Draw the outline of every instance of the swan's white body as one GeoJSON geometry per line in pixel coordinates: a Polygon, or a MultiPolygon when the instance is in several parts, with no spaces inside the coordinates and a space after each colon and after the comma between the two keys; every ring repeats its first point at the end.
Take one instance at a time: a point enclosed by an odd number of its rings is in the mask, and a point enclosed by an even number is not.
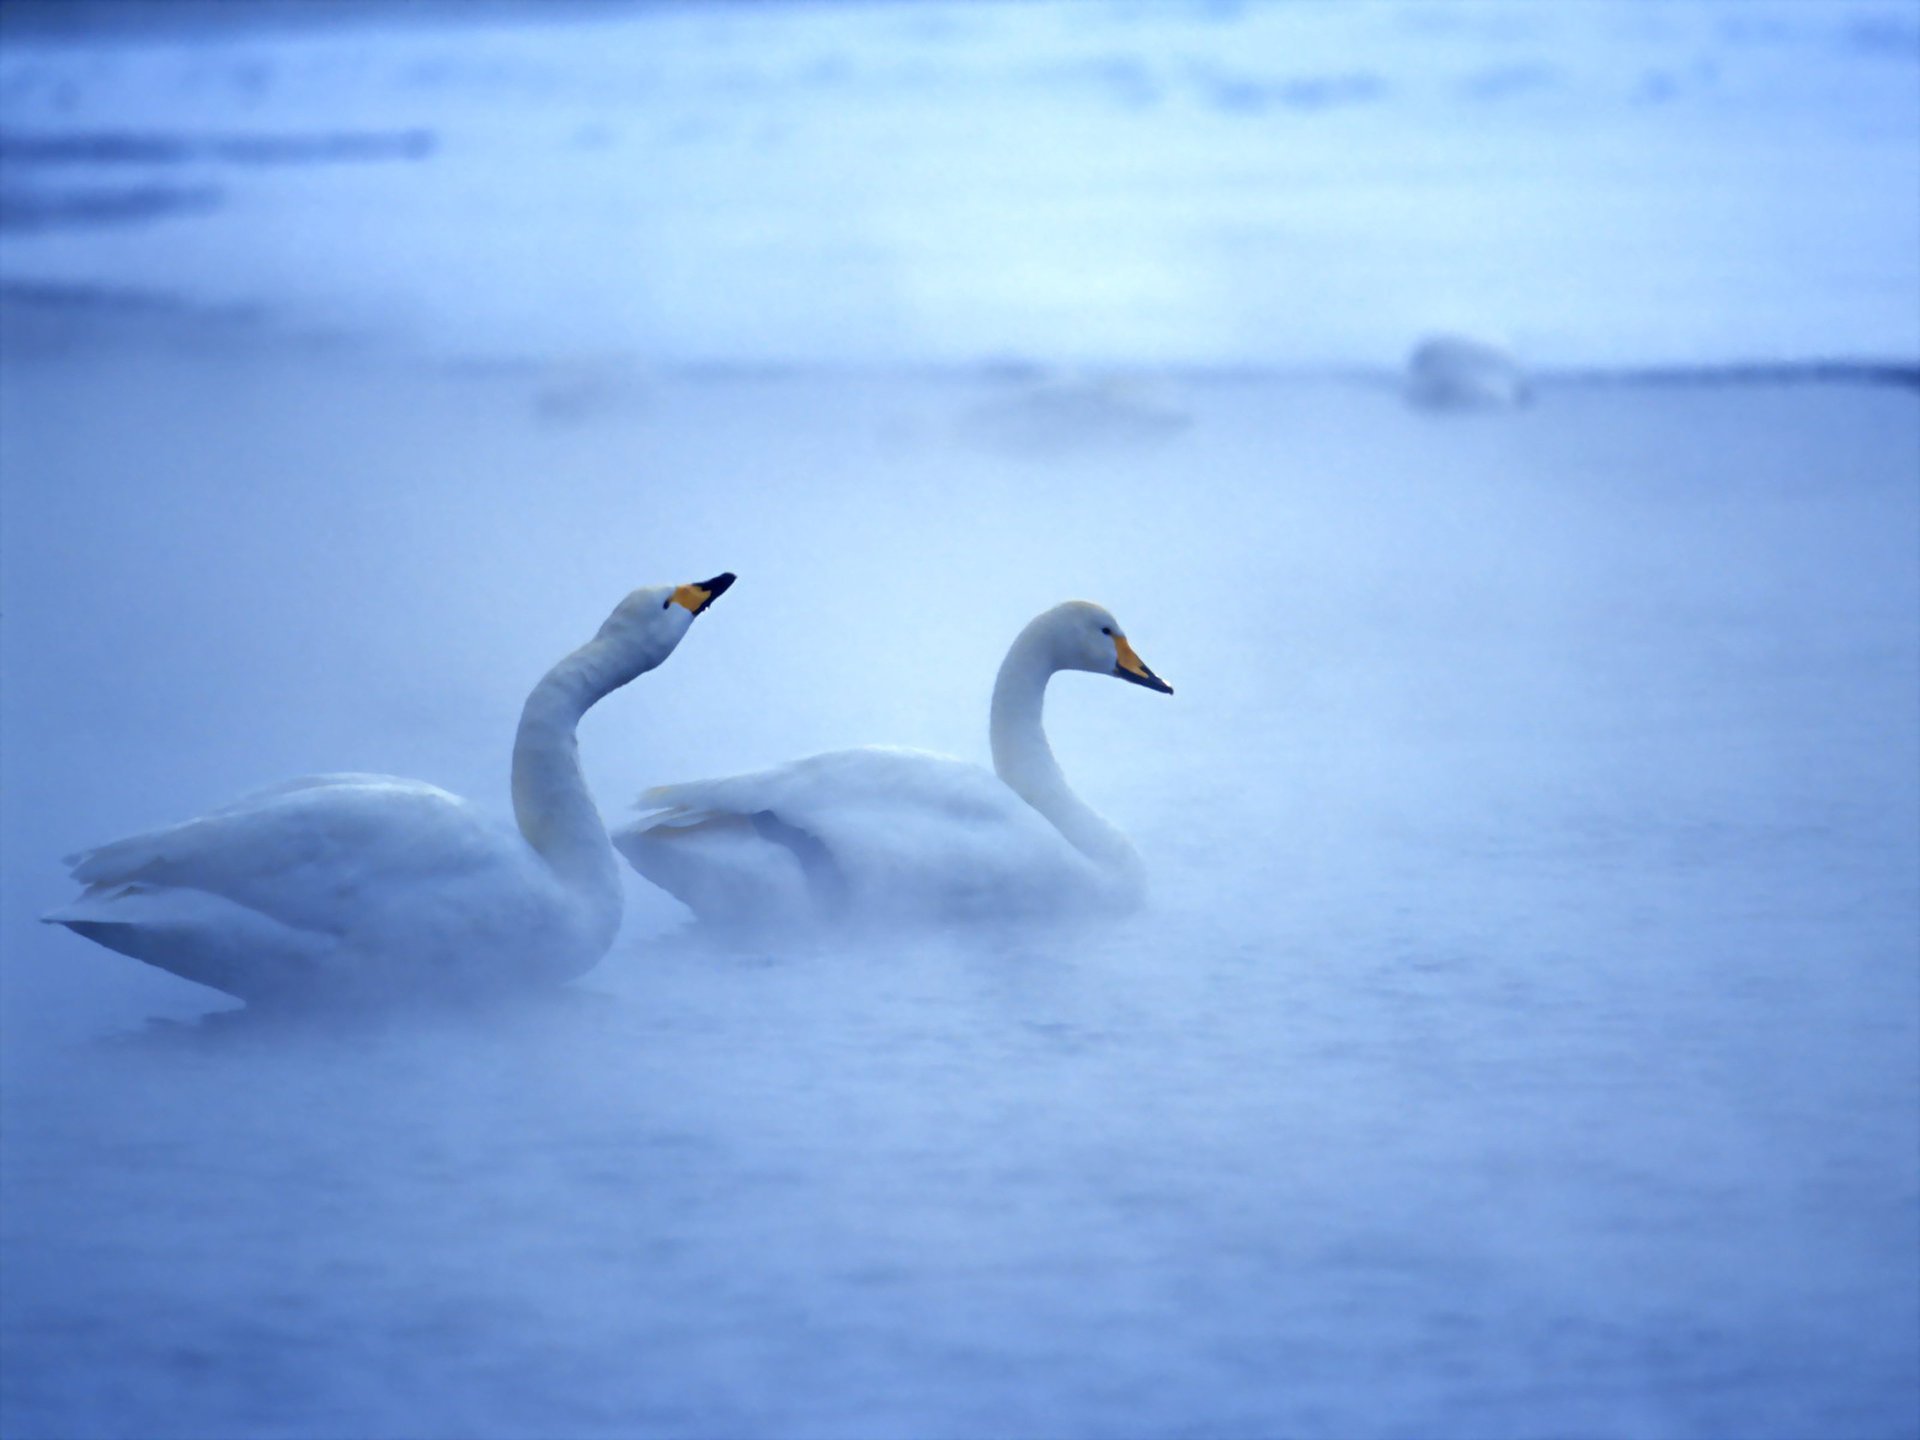
{"type": "Polygon", "coordinates": [[[1083,602],[1068,602],[1033,620],[1013,643],[996,679],[990,720],[994,772],[945,756],[895,747],[869,747],[821,754],[751,775],[657,787],[642,796],[643,819],[615,834],[614,843],[640,873],[685,902],[703,922],[727,929],[765,930],[798,924],[981,920],[1132,908],[1144,893],[1144,870],[1132,844],[1069,789],[1043,733],[1042,716],[1046,683],[1060,669],[1085,669],[1168,690],[1141,662],[1108,612],[1083,602]]]}
{"type": "Polygon", "coordinates": [[[621,919],[622,886],[616,857],[580,772],[574,730],[587,707],[667,658],[699,610],[732,581],[726,575],[698,586],[655,587],[630,594],[591,641],[551,669],[527,699],[514,746],[512,784],[518,833],[503,831],[460,797],[423,782],[362,773],[307,777],[268,788],[199,818],[69,857],[73,878],[88,887],[73,903],[45,918],[118,951],[250,1001],[447,996],[572,978],[591,968],[611,945],[621,919]]]}

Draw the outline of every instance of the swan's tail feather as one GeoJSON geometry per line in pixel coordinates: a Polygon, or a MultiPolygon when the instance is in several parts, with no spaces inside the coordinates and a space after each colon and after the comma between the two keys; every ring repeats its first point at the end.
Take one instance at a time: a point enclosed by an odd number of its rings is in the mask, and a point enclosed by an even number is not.
{"type": "Polygon", "coordinates": [[[91,884],[65,905],[40,917],[43,923],[68,924],[76,920],[97,919],[102,912],[102,907],[121,900],[129,900],[156,893],[153,887],[130,881],[125,882],[111,881],[91,884]]]}
{"type": "Polygon", "coordinates": [[[163,830],[124,839],[73,853],[62,858],[73,880],[94,889],[132,883],[148,870],[169,858],[168,841],[175,836],[177,830],[163,830]]]}
{"type": "Polygon", "coordinates": [[[65,905],[41,917],[48,923],[59,924],[100,945],[197,982],[250,1000],[294,991],[326,978],[326,964],[334,949],[333,937],[285,925],[249,908],[205,892],[136,883],[94,885],[65,905]],[[262,953],[277,956],[277,964],[264,970],[258,962],[262,953]]]}
{"type": "Polygon", "coordinates": [[[108,842],[64,857],[72,879],[87,886],[112,886],[149,878],[160,879],[171,878],[169,871],[204,845],[208,837],[218,833],[222,819],[237,806],[198,819],[108,842]]]}

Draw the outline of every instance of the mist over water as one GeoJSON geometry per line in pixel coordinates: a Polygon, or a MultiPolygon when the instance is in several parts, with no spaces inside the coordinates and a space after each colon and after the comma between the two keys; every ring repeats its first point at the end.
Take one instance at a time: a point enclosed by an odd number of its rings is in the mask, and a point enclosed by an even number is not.
{"type": "MultiPolygon", "coordinates": [[[[1920,1402],[1920,412],[1912,385],[1820,379],[1615,384],[1548,374],[1530,407],[1458,415],[1405,405],[1387,382],[1108,354],[1107,364],[956,364],[908,344],[884,364],[692,365],[727,328],[724,294],[674,289],[689,327],[628,332],[518,268],[526,306],[557,318],[500,344],[497,297],[476,294],[471,327],[368,205],[513,170],[460,170],[461,129],[504,96],[587,96],[613,114],[621,57],[585,74],[593,28],[418,26],[7,45],[6,134],[48,135],[45,76],[166,144],[139,163],[230,168],[231,196],[204,214],[0,229],[0,1427],[10,1436],[1899,1436],[1920,1402]],[[415,775],[472,798],[508,824],[507,759],[520,704],[628,589],[738,572],[740,580],[658,669],[589,714],[580,730],[592,792],[611,821],[649,784],[748,770],[831,747],[921,745],[985,763],[987,694],[1006,644],[1036,611],[1075,595],[1121,620],[1175,695],[1076,674],[1055,681],[1048,734],[1069,780],[1135,840],[1152,874],[1144,913],[1084,927],[710,943],[637,876],[614,951],[582,982],[520,1003],[453,1013],[275,1019],[34,921],[71,891],[67,851],[189,816],[271,781],[318,770],[415,775]],[[260,52],[266,134],[438,137],[418,155],[231,149],[252,133],[230,107],[235,47],[260,52]],[[233,309],[268,272],[291,274],[331,191],[336,238],[366,227],[327,267],[233,309]],[[203,111],[152,101],[140,77],[200,76],[203,111]],[[397,81],[461,96],[390,109],[397,81]]],[[[1135,77],[1201,86],[1210,113],[1373,131],[1378,156],[1417,145],[1398,102],[1418,71],[1248,49],[1268,85],[1108,63],[1095,94],[1135,77]]],[[[968,75],[1060,9],[765,9],[771,36],[852,53],[856,75],[934,64],[968,75]]],[[[1728,37],[1716,6],[1685,7],[1685,34],[1766,53],[1913,69],[1903,11],[1728,37]]],[[[1913,363],[1920,346],[1859,344],[1857,294],[1835,280],[1737,358],[1913,363]]],[[[1567,299],[1568,364],[1667,365],[1604,315],[1605,296],[1567,299]]],[[[1887,173],[1879,139],[1903,113],[1859,86],[1818,112],[1868,140],[1834,193],[1887,173]]],[[[1426,11],[1472,17],[1488,50],[1560,43],[1531,6],[1426,11]]],[[[750,6],[703,23],[670,6],[622,22],[705,29],[711,57],[750,54],[750,6]]],[[[538,179],[574,205],[555,242],[594,250],[583,214],[603,173],[538,179]]],[[[1382,358],[1371,337],[1426,323],[1389,304],[1329,364],[1382,358]]],[[[770,108],[803,71],[773,65],[732,78],[770,108]]],[[[1589,103],[1585,85],[1513,78],[1535,102],[1589,103]]],[[[1213,214],[1262,209],[1208,171],[1213,214]]],[[[1814,63],[1765,94],[1823,95],[1814,63]]],[[[1793,268],[1732,267],[1771,296],[1793,268]]],[[[814,312],[784,308],[770,334],[805,335],[814,312]]],[[[714,133],[693,126],[691,159],[717,165],[714,133]]],[[[1716,267],[1683,246],[1663,278],[1716,267]]]]}

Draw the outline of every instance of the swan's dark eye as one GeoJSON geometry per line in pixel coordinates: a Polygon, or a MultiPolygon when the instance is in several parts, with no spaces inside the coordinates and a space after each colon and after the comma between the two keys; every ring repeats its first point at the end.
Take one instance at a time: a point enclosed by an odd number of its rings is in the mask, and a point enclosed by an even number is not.
{"type": "Polygon", "coordinates": [[[1104,626],[1100,629],[1102,634],[1110,637],[1112,633],[1111,627],[1104,626]]]}
{"type": "Polygon", "coordinates": [[[663,611],[671,607],[672,602],[672,598],[670,595],[663,603],[662,607],[663,611]]]}

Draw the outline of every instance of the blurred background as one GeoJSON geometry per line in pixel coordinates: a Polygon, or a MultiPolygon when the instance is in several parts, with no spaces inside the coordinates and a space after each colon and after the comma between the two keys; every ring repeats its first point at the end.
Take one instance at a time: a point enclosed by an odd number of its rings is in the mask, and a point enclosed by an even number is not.
{"type": "Polygon", "coordinates": [[[1916,16],[1903,0],[1658,0],[1629,4],[1463,0],[1245,4],[504,4],[9,0],[5,252],[11,284],[128,293],[492,359],[609,357],[729,365],[1062,363],[1301,368],[1397,366],[1423,332],[1463,328],[1553,366],[1607,367],[1825,359],[1911,362],[1920,349],[1913,170],[1916,16]]]}
{"type": "Polygon", "coordinates": [[[641,3],[637,0],[0,0],[0,1259],[0,1428],[11,1436],[692,1435],[1906,1436],[1920,1405],[1920,13],[1909,0],[1276,0],[1272,3],[641,3]],[[580,732],[587,777],[612,822],[643,787],[878,741],[985,759],[986,697],[1005,645],[1033,613],[1076,595],[1108,604],[1173,697],[1066,675],[1049,696],[1049,736],[1071,782],[1140,846],[1154,885],[1145,914],[1093,932],[924,934],[735,951],[703,943],[676,902],[632,876],[622,938],[586,980],[515,1013],[350,1026],[257,1023],[223,997],[36,923],[72,891],[57,857],[301,773],[371,769],[433,780],[507,820],[506,757],[526,690],[633,586],[740,573],[669,664],[596,708],[580,732]]]}

